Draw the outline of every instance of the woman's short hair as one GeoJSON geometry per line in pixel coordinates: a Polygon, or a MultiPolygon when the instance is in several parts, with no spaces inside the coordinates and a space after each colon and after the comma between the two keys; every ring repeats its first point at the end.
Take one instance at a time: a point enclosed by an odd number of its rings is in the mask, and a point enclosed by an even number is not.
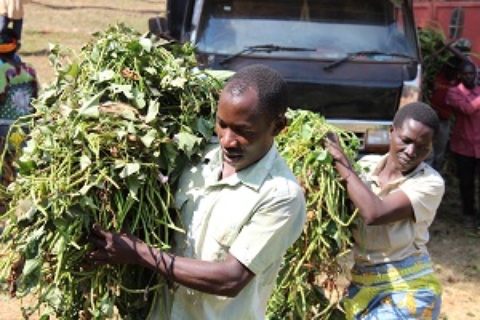
{"type": "Polygon", "coordinates": [[[437,114],[428,104],[421,102],[412,102],[400,108],[397,112],[393,120],[393,126],[396,128],[400,128],[407,119],[412,119],[421,123],[433,129],[434,133],[436,134],[438,130],[439,124],[439,119],[437,114]]]}

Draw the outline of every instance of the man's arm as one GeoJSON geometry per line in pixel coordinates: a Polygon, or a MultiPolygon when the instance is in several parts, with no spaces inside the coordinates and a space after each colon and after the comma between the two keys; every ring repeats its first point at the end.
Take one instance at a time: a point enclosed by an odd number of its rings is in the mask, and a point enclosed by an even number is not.
{"type": "Polygon", "coordinates": [[[175,256],[151,247],[133,235],[125,233],[113,233],[95,225],[92,231],[91,241],[97,249],[88,255],[96,264],[136,264],[159,272],[168,279],[189,288],[211,294],[232,297],[236,296],[249,282],[255,275],[229,253],[225,260],[220,262],[212,262],[175,256]]]}

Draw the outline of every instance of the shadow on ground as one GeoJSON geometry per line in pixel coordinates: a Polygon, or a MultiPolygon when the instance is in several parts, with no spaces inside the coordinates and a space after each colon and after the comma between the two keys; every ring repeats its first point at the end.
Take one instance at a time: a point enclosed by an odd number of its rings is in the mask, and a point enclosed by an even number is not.
{"type": "MultiPolygon", "coordinates": [[[[104,6],[63,6],[51,5],[43,3],[36,1],[32,1],[32,3],[53,10],[57,11],[82,10],[93,10],[91,9],[98,10],[112,11],[121,12],[126,12],[130,13],[134,12],[142,14],[158,14],[164,6],[161,6],[160,0],[158,5],[159,9],[158,11],[150,10],[145,10],[123,9],[114,7],[104,6]]],[[[153,1],[142,1],[144,2],[153,3],[153,1]]]]}

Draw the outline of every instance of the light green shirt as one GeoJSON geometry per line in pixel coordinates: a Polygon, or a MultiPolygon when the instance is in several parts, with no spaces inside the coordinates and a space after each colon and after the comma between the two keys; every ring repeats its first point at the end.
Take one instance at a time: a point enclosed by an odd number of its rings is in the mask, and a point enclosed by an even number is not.
{"type": "Polygon", "coordinates": [[[385,165],[387,156],[370,155],[360,159],[359,164],[364,168],[369,168],[362,178],[372,191],[381,198],[393,192],[403,191],[410,200],[414,213],[414,219],[404,220],[382,225],[368,226],[364,224],[362,219],[358,218],[358,228],[354,229],[355,244],[354,249],[355,262],[360,265],[371,265],[402,260],[414,254],[421,253],[429,254],[426,245],[429,240],[428,228],[433,221],[443,196],[445,188],[443,179],[439,173],[425,163],[422,163],[409,174],[390,183],[382,189],[379,186],[379,174],[385,165]]]}
{"type": "Polygon", "coordinates": [[[207,153],[202,163],[185,172],[180,179],[179,190],[176,195],[176,202],[181,208],[186,235],[176,237],[176,251],[178,255],[209,261],[223,261],[228,251],[256,275],[249,284],[234,298],[206,294],[180,286],[175,290],[170,318],[183,320],[194,319],[204,320],[221,319],[265,319],[267,303],[273,291],[283,255],[299,236],[303,228],[306,215],[304,195],[293,174],[281,157],[274,145],[266,155],[257,163],[223,180],[219,180],[222,166],[221,150],[217,147],[207,153]]]}

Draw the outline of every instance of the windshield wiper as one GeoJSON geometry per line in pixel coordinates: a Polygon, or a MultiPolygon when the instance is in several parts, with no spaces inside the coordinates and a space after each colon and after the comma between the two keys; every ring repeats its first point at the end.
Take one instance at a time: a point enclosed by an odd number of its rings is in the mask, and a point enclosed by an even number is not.
{"type": "Polygon", "coordinates": [[[256,52],[264,52],[271,53],[269,52],[288,51],[316,51],[316,49],[312,48],[289,47],[283,46],[279,46],[271,44],[264,44],[266,45],[261,45],[249,46],[239,52],[227,57],[218,63],[221,65],[223,65],[229,61],[239,56],[256,52]]]}
{"type": "Polygon", "coordinates": [[[326,72],[338,66],[354,57],[356,57],[364,55],[384,55],[388,56],[406,58],[410,60],[417,60],[413,57],[405,54],[379,51],[357,51],[359,52],[355,52],[349,53],[344,57],[331,63],[323,68],[326,72]]]}

